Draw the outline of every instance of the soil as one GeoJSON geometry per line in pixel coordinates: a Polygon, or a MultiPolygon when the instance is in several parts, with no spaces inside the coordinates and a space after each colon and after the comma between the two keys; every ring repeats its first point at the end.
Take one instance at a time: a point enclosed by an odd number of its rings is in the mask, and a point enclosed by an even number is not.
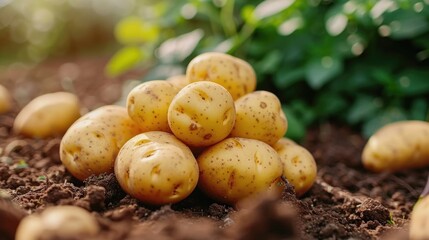
{"type": "MultiPolygon", "coordinates": [[[[59,90],[74,91],[80,98],[87,111],[103,105],[117,102],[128,79],[138,79],[145,71],[135,71],[117,78],[108,78],[102,73],[107,58],[52,60],[35,66],[17,64],[0,69],[0,83],[8,88],[16,99],[14,110],[0,116],[0,239],[14,239],[15,230],[22,218],[29,214],[36,213],[52,205],[75,205],[87,209],[97,218],[101,231],[96,237],[72,236],[66,239],[276,239],[407,239],[408,224],[411,210],[427,180],[428,168],[391,173],[371,173],[363,168],[360,157],[365,141],[358,132],[339,124],[327,123],[311,128],[302,144],[314,155],[318,166],[318,175],[316,183],[303,197],[296,198],[292,187],[288,184],[281,196],[269,193],[256,196],[234,207],[215,202],[196,190],[186,199],[180,203],[159,207],[147,206],[132,198],[122,191],[113,174],[106,174],[81,182],[70,175],[61,164],[58,152],[61,137],[46,139],[32,139],[14,134],[11,130],[15,117],[24,104],[40,94],[59,90]]],[[[61,239],[56,236],[44,236],[43,239],[61,239]]]]}

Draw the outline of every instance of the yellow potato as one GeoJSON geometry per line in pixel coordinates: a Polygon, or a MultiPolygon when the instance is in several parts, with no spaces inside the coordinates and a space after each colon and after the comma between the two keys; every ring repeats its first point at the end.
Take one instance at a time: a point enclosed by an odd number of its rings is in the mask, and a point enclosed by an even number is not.
{"type": "Polygon", "coordinates": [[[83,180],[94,174],[95,175],[108,172],[113,172],[114,162],[120,148],[131,138],[141,132],[136,123],[128,116],[127,111],[124,107],[108,105],[97,109],[84,115],[72,125],[63,137],[60,144],[60,159],[70,173],[78,179],[83,180]]]}
{"type": "Polygon", "coordinates": [[[65,92],[57,92],[43,95],[35,98],[26,105],[18,114],[15,119],[13,128],[15,133],[24,135],[35,138],[44,138],[63,135],[67,130],[80,116],[80,104],[78,98],[73,94],[65,92]]]}
{"type": "Polygon", "coordinates": [[[240,98],[235,101],[236,115],[236,122],[231,132],[231,137],[241,137],[255,139],[262,141],[270,145],[275,144],[278,140],[284,136],[287,130],[288,124],[286,117],[281,107],[281,104],[278,98],[272,93],[265,91],[255,91],[240,98]]]}
{"type": "Polygon", "coordinates": [[[175,75],[177,76],[173,76],[166,79],[166,81],[174,85],[180,89],[181,89],[190,83],[186,77],[186,75],[175,75]]]}
{"type": "Polygon", "coordinates": [[[90,237],[95,235],[101,230],[94,216],[87,211],[79,207],[73,206],[55,206],[47,208],[40,213],[26,216],[20,223],[17,229],[15,240],[38,240],[43,238],[41,237],[47,237],[47,239],[52,239],[49,237],[54,237],[57,239],[71,239],[79,235],[83,235],[90,237]]]}
{"type": "Polygon", "coordinates": [[[317,176],[317,166],[315,161],[311,153],[303,147],[288,139],[282,138],[273,146],[279,155],[281,160],[283,164],[283,176],[294,186],[295,190],[297,196],[301,196],[311,188],[315,181],[317,176]]]}
{"type": "Polygon", "coordinates": [[[12,105],[12,99],[9,93],[9,92],[4,86],[0,85],[0,114],[7,112],[11,109],[12,105]]]}
{"type": "Polygon", "coordinates": [[[275,186],[280,183],[283,170],[282,164],[279,156],[273,148],[265,143],[254,139],[236,138],[228,138],[205,150],[197,159],[200,170],[200,175],[199,186],[201,190],[214,199],[229,204],[235,204],[239,201],[251,195],[265,191],[275,186]]]}
{"type": "Polygon", "coordinates": [[[173,135],[169,133],[158,131],[153,131],[140,134],[129,140],[121,149],[116,160],[114,171],[120,185],[127,193],[145,203],[153,205],[158,205],[174,203],[182,200],[191,194],[198,182],[198,165],[190,149],[173,135]]]}
{"type": "Polygon", "coordinates": [[[167,117],[168,108],[173,98],[178,92],[179,88],[168,82],[163,80],[155,80],[151,81],[145,82],[137,86],[128,94],[127,101],[127,107],[129,116],[139,125],[143,132],[152,131],[163,131],[170,132],[167,117]]]}
{"type": "Polygon", "coordinates": [[[429,224],[429,196],[428,198],[427,196],[422,198],[418,201],[417,202],[412,210],[412,212],[410,217],[409,232],[409,239],[412,240],[425,240],[429,239],[429,230],[428,232],[429,224]]]}
{"type": "Polygon", "coordinates": [[[231,95],[225,88],[218,84],[206,81],[202,81],[189,84],[181,90],[174,98],[169,106],[168,115],[168,121],[170,128],[174,134],[178,138],[190,146],[196,147],[207,146],[211,145],[220,141],[227,137],[233,127],[235,120],[235,113],[234,102],[231,95]]]}
{"type": "Polygon", "coordinates": [[[370,137],[363,150],[362,157],[363,164],[367,169],[375,172],[388,171],[394,171],[413,168],[417,168],[429,165],[429,123],[422,121],[399,121],[385,126],[378,130],[374,135],[370,137]]]}
{"type": "Polygon", "coordinates": [[[206,81],[210,81],[215,82],[225,87],[231,94],[234,100],[242,96],[255,90],[256,86],[256,76],[253,67],[243,60],[224,53],[211,52],[207,53],[204,53],[192,59],[187,68],[186,72],[186,76],[189,82],[206,81]]]}

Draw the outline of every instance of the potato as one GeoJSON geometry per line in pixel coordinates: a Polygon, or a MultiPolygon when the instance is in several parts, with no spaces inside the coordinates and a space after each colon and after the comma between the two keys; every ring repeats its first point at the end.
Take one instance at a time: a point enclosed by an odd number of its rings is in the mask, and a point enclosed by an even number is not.
{"type": "Polygon", "coordinates": [[[278,140],[284,136],[287,130],[288,124],[286,117],[281,107],[281,104],[277,96],[270,92],[266,91],[255,91],[240,98],[235,101],[236,117],[236,122],[231,132],[231,137],[239,137],[255,139],[262,141],[270,145],[275,144],[278,140]]]}
{"type": "Polygon", "coordinates": [[[54,93],[49,93],[35,98],[26,105],[19,113],[16,117],[14,122],[13,129],[15,133],[35,138],[45,138],[63,135],[67,130],[80,116],[80,104],[78,98],[74,94],[65,92],[58,92],[54,93]]]}
{"type": "Polygon", "coordinates": [[[169,133],[158,131],[153,131],[140,134],[131,139],[121,148],[116,160],[114,171],[120,185],[127,193],[145,203],[153,205],[160,205],[174,203],[180,201],[189,196],[196,186],[198,181],[198,165],[190,149],[173,135],[169,133]]]}
{"type": "Polygon", "coordinates": [[[47,208],[40,213],[26,216],[20,223],[17,229],[15,240],[37,240],[42,239],[43,235],[49,239],[71,239],[78,235],[84,235],[88,237],[96,235],[101,230],[94,216],[82,208],[74,206],[56,206],[47,208]]]}
{"type": "Polygon", "coordinates": [[[255,90],[256,86],[256,75],[251,65],[240,59],[224,53],[211,52],[207,53],[204,53],[192,59],[187,68],[186,72],[186,76],[189,82],[206,81],[211,81],[219,84],[226,88],[231,94],[234,100],[242,96],[255,90]]]}
{"type": "Polygon", "coordinates": [[[230,93],[223,87],[216,83],[206,81],[202,81],[189,84],[181,90],[173,99],[169,107],[168,114],[168,121],[170,128],[176,137],[183,141],[188,145],[195,147],[208,146],[216,143],[227,137],[234,125],[235,119],[235,113],[234,102],[230,93]]]}
{"type": "Polygon", "coordinates": [[[139,125],[143,132],[152,131],[163,131],[170,132],[170,128],[168,124],[167,116],[168,108],[174,96],[178,93],[179,89],[169,82],[162,80],[146,81],[132,89],[127,98],[127,108],[129,116],[139,125]]]}
{"type": "Polygon", "coordinates": [[[258,193],[268,190],[280,183],[283,171],[282,163],[278,154],[273,148],[265,143],[258,140],[241,138],[228,138],[205,150],[197,159],[200,170],[199,188],[209,196],[221,202],[229,204],[235,204],[239,201],[252,195],[258,193]]]}
{"type": "Polygon", "coordinates": [[[428,232],[429,224],[429,197],[425,196],[426,197],[421,197],[417,202],[412,210],[410,218],[409,233],[409,239],[412,240],[425,240],[429,239],[429,230],[428,232]]]}
{"type": "Polygon", "coordinates": [[[292,140],[286,138],[282,138],[273,146],[279,155],[281,160],[283,164],[283,176],[294,186],[297,197],[301,196],[311,188],[315,181],[317,176],[317,166],[315,161],[312,155],[308,150],[292,141],[292,140]]]}
{"type": "Polygon", "coordinates": [[[88,113],[80,118],[71,126],[63,137],[60,144],[60,159],[70,173],[81,181],[94,174],[98,175],[102,173],[106,173],[113,172],[114,162],[120,148],[131,138],[141,132],[137,124],[129,117],[125,108],[119,106],[107,105],[88,113]]]}
{"type": "Polygon", "coordinates": [[[12,99],[9,93],[9,92],[4,86],[0,85],[0,114],[10,111],[12,107],[12,99]]]}
{"type": "Polygon", "coordinates": [[[387,171],[395,171],[413,168],[417,168],[429,165],[429,123],[421,121],[400,121],[385,125],[372,136],[370,138],[363,149],[362,158],[363,165],[369,170],[376,172],[387,171]]]}
{"type": "Polygon", "coordinates": [[[181,89],[190,83],[186,77],[186,75],[175,75],[177,76],[172,76],[166,79],[166,81],[174,85],[178,88],[181,89]]]}

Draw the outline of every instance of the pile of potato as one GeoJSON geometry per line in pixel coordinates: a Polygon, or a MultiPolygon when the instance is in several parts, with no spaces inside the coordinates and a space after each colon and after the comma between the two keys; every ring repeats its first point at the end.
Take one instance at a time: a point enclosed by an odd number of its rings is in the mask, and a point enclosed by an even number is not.
{"type": "Polygon", "coordinates": [[[92,175],[114,172],[120,185],[127,193],[145,203],[153,205],[160,205],[178,202],[189,196],[197,186],[205,193],[217,201],[233,205],[250,195],[271,189],[284,189],[284,177],[294,186],[299,197],[311,187],[315,180],[317,168],[313,157],[306,149],[283,137],[288,129],[287,120],[277,96],[267,91],[256,91],[256,75],[250,64],[238,58],[222,53],[204,53],[193,59],[187,67],[186,75],[173,77],[166,80],[156,80],[145,82],[137,86],[128,93],[126,107],[107,105],[81,116],[77,97],[69,93],[54,93],[38,97],[28,104],[17,116],[14,128],[16,133],[39,138],[64,134],[60,146],[60,159],[70,173],[80,180],[84,180],[92,175]]]}
{"type": "Polygon", "coordinates": [[[197,186],[210,197],[224,203],[233,204],[253,194],[270,189],[284,188],[283,178],[288,179],[295,188],[298,196],[304,194],[312,185],[315,179],[317,168],[312,155],[302,147],[291,141],[283,138],[287,129],[287,120],[278,98],[272,93],[265,91],[256,91],[256,76],[252,67],[245,61],[223,53],[205,53],[194,58],[188,66],[185,76],[178,76],[165,80],[156,80],[145,82],[132,89],[127,98],[126,108],[117,106],[104,106],[83,116],[74,123],[63,136],[60,148],[61,161],[76,178],[83,180],[93,174],[99,174],[103,172],[114,172],[120,185],[127,193],[145,203],[153,205],[160,205],[178,202],[189,196],[197,186]]]}

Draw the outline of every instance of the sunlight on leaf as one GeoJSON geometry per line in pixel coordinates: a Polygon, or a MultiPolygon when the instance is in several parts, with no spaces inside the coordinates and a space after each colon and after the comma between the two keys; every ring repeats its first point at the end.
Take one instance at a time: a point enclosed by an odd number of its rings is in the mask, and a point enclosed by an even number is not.
{"type": "Polygon", "coordinates": [[[135,16],[131,16],[123,19],[118,23],[115,29],[115,36],[120,43],[125,44],[136,44],[148,42],[153,42],[159,37],[160,31],[159,27],[155,25],[143,22],[141,18],[135,16]]]}
{"type": "Polygon", "coordinates": [[[323,57],[314,59],[307,64],[306,69],[306,73],[307,81],[313,89],[318,89],[320,88],[334,77],[340,73],[341,73],[343,67],[341,62],[339,58],[328,56],[323,57]]]}
{"type": "Polygon", "coordinates": [[[135,66],[139,62],[144,60],[146,55],[143,52],[140,48],[136,47],[124,47],[115,54],[110,60],[106,67],[106,73],[110,76],[116,76],[130,69],[135,66]]]}
{"type": "Polygon", "coordinates": [[[159,48],[157,52],[157,56],[162,62],[167,63],[174,62],[178,62],[182,61],[191,54],[198,44],[204,35],[203,30],[197,29],[193,31],[168,40],[163,43],[159,48]]]}
{"type": "Polygon", "coordinates": [[[326,28],[328,32],[331,36],[336,36],[340,34],[344,31],[346,27],[348,22],[348,18],[343,14],[338,14],[329,18],[326,23],[326,28]]]}
{"type": "Polygon", "coordinates": [[[292,5],[295,1],[296,0],[266,0],[257,5],[254,12],[254,16],[258,19],[262,19],[270,17],[286,9],[292,5]]]}

